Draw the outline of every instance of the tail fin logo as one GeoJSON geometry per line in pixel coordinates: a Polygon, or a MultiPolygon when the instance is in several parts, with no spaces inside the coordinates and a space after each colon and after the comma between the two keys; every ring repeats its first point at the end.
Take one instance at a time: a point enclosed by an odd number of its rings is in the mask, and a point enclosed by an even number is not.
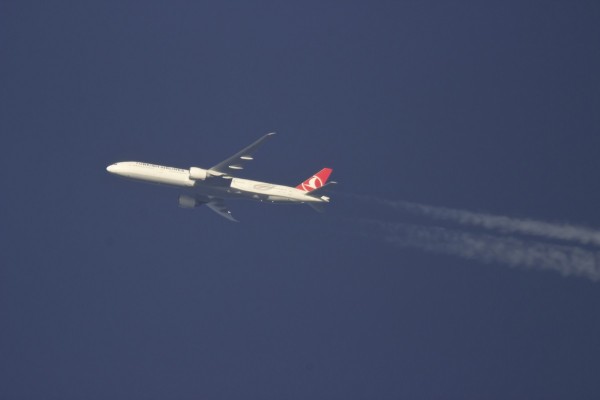
{"type": "Polygon", "coordinates": [[[311,191],[318,188],[323,186],[323,182],[322,182],[321,178],[316,175],[315,175],[306,181],[301,184],[303,190],[307,191],[311,191]]]}
{"type": "Polygon", "coordinates": [[[308,192],[315,190],[323,186],[327,181],[332,171],[330,168],[323,168],[323,169],[297,186],[295,188],[308,192]]]}

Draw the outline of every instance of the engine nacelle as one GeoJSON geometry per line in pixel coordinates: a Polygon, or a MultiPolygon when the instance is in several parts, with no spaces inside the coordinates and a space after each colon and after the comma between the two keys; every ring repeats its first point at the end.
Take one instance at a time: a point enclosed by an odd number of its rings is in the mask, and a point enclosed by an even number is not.
{"type": "Polygon", "coordinates": [[[198,204],[197,200],[193,197],[188,195],[180,195],[179,198],[179,207],[184,208],[194,208],[199,205],[198,204]]]}
{"type": "Polygon", "coordinates": [[[191,167],[189,171],[189,178],[193,180],[201,180],[203,181],[207,179],[208,175],[208,171],[204,169],[196,167],[191,167]]]}

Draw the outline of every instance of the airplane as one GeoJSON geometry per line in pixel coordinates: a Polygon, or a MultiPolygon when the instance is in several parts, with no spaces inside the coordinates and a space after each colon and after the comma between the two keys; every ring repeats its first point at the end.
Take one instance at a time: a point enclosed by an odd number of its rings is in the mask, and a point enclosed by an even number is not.
{"type": "Polygon", "coordinates": [[[221,216],[233,222],[238,222],[232,215],[223,199],[230,198],[239,198],[274,203],[307,204],[317,211],[322,211],[321,206],[331,200],[328,196],[323,195],[323,191],[337,182],[327,181],[333,169],[327,168],[322,169],[295,187],[286,186],[234,177],[233,173],[243,169],[246,163],[253,160],[255,151],[268,139],[274,136],[275,132],[267,134],[229,158],[207,169],[192,166],[188,169],[184,169],[135,161],[118,162],[110,165],[106,168],[109,173],[133,180],[184,188],[189,192],[179,196],[179,207],[184,208],[193,208],[204,205],[221,216]]]}

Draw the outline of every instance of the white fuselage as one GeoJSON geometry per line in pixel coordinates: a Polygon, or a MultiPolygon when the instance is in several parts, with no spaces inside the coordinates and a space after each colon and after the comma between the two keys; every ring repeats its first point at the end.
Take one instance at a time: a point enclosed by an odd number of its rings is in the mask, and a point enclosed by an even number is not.
{"type": "Polygon", "coordinates": [[[132,161],[133,162],[118,162],[107,167],[108,172],[130,179],[147,182],[191,189],[200,194],[222,198],[244,198],[272,202],[301,203],[317,203],[328,202],[328,198],[307,195],[305,191],[292,187],[232,177],[228,178],[221,176],[209,176],[204,180],[191,179],[189,170],[172,167],[132,161]]]}

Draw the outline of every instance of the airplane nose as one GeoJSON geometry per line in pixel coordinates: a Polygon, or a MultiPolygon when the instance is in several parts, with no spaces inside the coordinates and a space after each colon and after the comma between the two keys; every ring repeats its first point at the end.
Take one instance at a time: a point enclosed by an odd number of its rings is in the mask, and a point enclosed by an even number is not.
{"type": "Polygon", "coordinates": [[[117,167],[113,164],[108,166],[107,165],[106,170],[110,173],[114,173],[116,168],[117,167]]]}

